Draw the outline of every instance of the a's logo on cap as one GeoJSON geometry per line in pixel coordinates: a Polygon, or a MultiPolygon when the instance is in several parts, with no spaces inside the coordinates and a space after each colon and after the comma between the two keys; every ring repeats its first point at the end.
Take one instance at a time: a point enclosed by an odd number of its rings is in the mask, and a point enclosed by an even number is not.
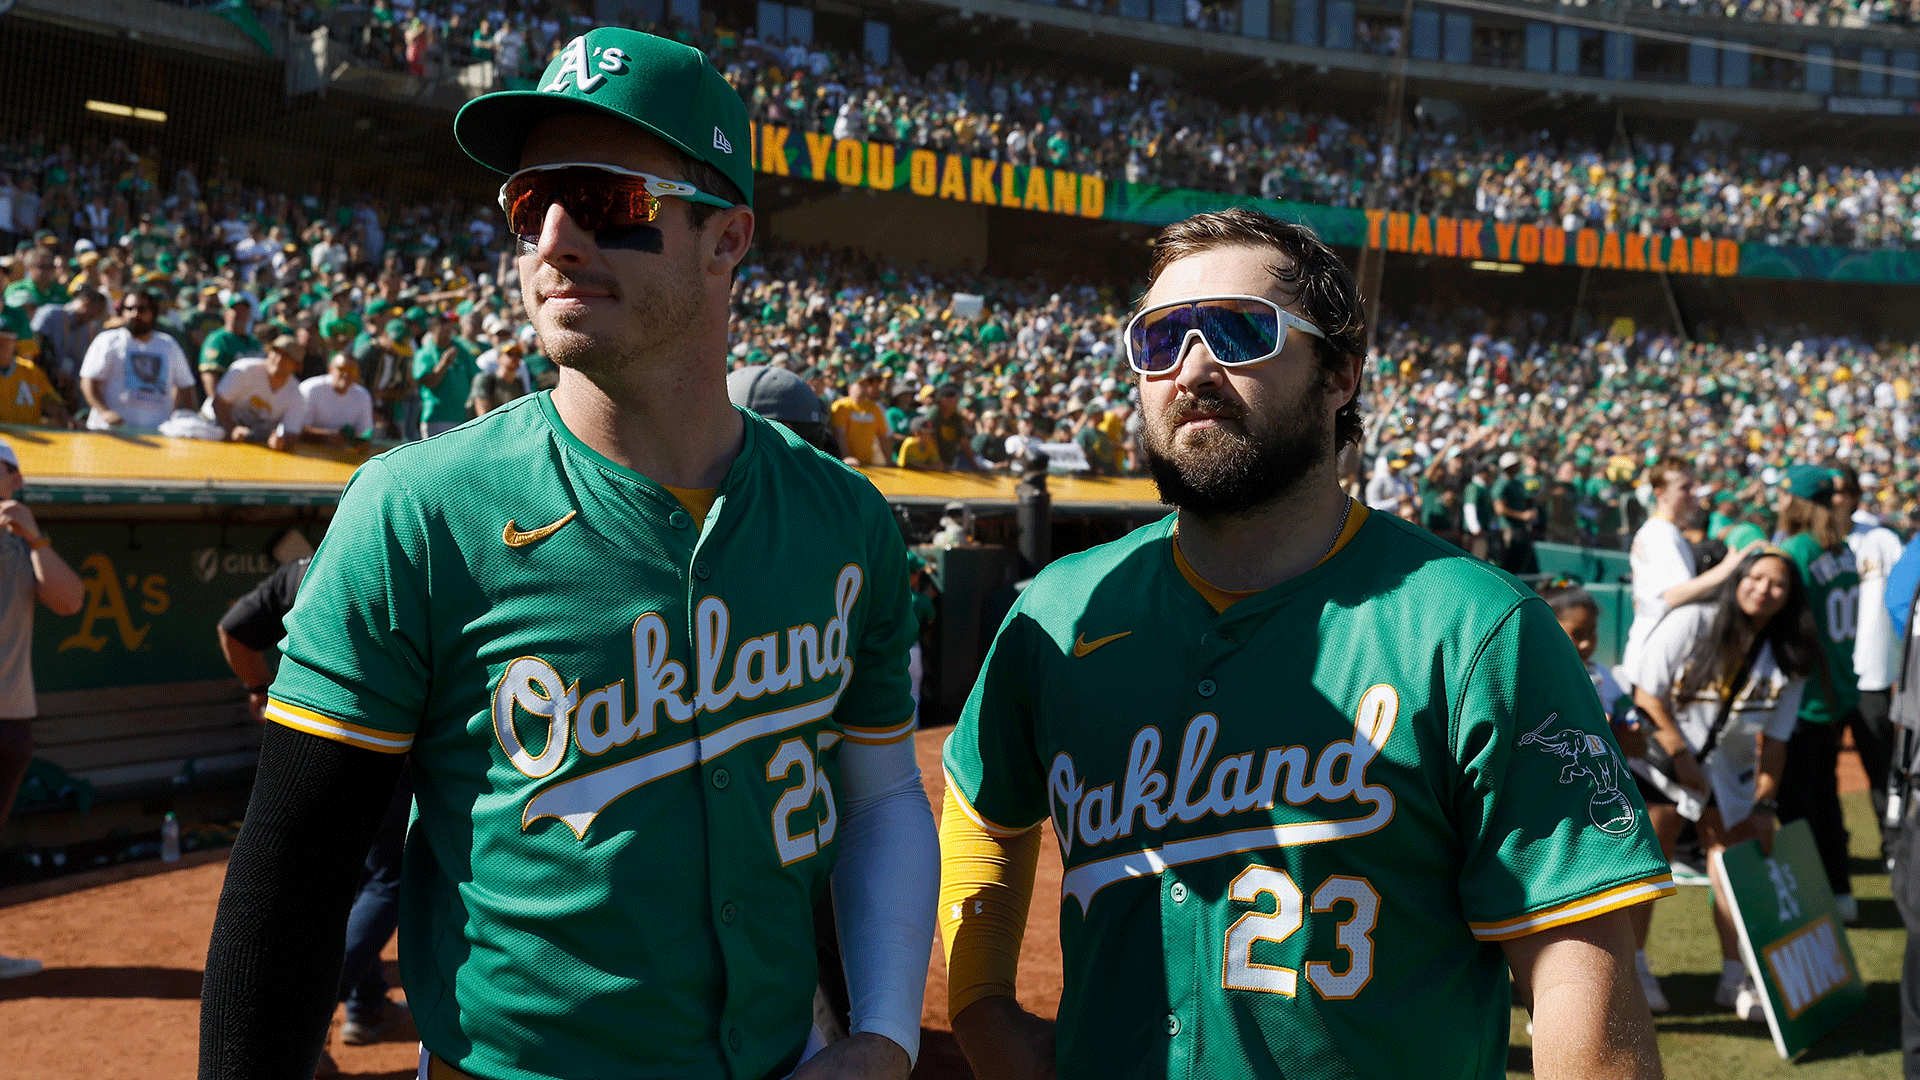
{"type": "Polygon", "coordinates": [[[730,142],[726,137],[720,128],[717,125],[714,129],[714,134],[713,147],[725,153],[731,154],[733,150],[730,142]]]}
{"type": "Polygon", "coordinates": [[[552,79],[540,89],[545,93],[566,93],[569,79],[580,94],[591,94],[605,84],[609,75],[627,74],[629,57],[617,46],[594,50],[593,57],[598,63],[591,63],[587,50],[586,40],[583,36],[574,38],[566,47],[552,79]]]}

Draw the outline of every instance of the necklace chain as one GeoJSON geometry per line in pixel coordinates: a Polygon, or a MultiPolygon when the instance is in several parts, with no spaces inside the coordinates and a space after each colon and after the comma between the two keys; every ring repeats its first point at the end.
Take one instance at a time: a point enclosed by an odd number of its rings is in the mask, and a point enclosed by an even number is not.
{"type": "Polygon", "coordinates": [[[1332,554],[1339,541],[1340,537],[1345,534],[1346,528],[1350,518],[1354,502],[1352,496],[1347,496],[1345,508],[1339,527],[1334,534],[1326,550],[1316,564],[1323,562],[1332,554]]]}

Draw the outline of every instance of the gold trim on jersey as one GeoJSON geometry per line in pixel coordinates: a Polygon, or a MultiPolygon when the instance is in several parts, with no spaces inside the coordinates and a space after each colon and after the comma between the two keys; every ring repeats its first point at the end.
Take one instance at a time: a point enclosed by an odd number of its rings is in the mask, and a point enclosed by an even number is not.
{"type": "Polygon", "coordinates": [[[908,739],[915,733],[916,727],[915,717],[911,716],[896,727],[881,730],[855,728],[843,725],[845,742],[862,745],[889,745],[908,739]]]}
{"type": "Polygon", "coordinates": [[[389,754],[403,754],[409,751],[414,738],[411,734],[402,735],[344,721],[270,697],[264,710],[265,718],[290,728],[350,745],[389,754]]]}
{"type": "Polygon", "coordinates": [[[956,783],[950,771],[942,769],[948,790],[954,793],[956,797],[955,802],[965,816],[982,830],[993,836],[1003,838],[1018,836],[1032,830],[1033,825],[1023,828],[1011,828],[993,823],[978,812],[973,806],[961,787],[956,783]]]}
{"type": "Polygon", "coordinates": [[[1677,891],[1670,873],[1662,873],[1537,911],[1491,923],[1468,923],[1475,937],[1482,941],[1502,941],[1525,936],[1673,894],[1677,891]]]}

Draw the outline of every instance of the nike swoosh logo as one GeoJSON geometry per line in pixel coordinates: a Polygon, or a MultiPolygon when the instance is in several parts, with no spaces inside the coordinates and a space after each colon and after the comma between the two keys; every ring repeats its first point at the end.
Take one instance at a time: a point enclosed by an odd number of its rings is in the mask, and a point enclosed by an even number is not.
{"type": "Polygon", "coordinates": [[[1073,647],[1073,655],[1077,658],[1083,658],[1102,646],[1130,635],[1132,631],[1125,631],[1098,639],[1091,642],[1086,641],[1082,632],[1077,639],[1073,647]]]}
{"type": "Polygon", "coordinates": [[[516,521],[510,520],[504,527],[502,537],[507,546],[516,548],[526,546],[553,534],[574,519],[579,512],[574,509],[558,520],[546,526],[528,531],[522,531],[516,528],[516,521]]]}

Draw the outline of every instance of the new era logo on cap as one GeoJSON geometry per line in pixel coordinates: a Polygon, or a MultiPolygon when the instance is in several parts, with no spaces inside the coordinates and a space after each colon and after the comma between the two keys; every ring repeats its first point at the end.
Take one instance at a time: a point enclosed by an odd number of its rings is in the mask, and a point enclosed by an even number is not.
{"type": "Polygon", "coordinates": [[[730,154],[734,151],[730,142],[719,127],[715,126],[713,131],[714,139],[713,144],[714,148],[726,153],[730,154]]]}

